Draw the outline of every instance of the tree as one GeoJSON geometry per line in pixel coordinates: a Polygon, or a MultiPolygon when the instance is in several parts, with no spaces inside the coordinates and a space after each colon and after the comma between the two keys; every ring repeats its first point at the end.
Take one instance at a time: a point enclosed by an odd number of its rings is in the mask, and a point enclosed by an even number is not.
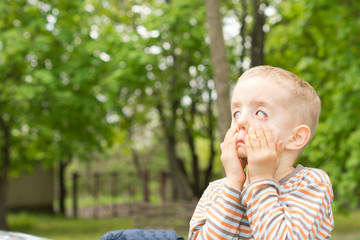
{"type": "MultiPolygon", "coordinates": [[[[65,172],[66,163],[74,157],[86,159],[89,152],[100,149],[106,145],[111,134],[108,123],[105,118],[106,113],[101,96],[96,91],[100,74],[106,73],[106,56],[100,51],[99,55],[94,54],[94,40],[90,36],[88,23],[80,18],[80,14],[86,15],[83,5],[72,1],[63,1],[53,5],[41,2],[21,1],[10,1],[5,5],[0,5],[1,16],[0,21],[1,30],[0,41],[1,45],[0,60],[1,68],[0,72],[1,84],[0,102],[1,107],[0,120],[4,136],[1,141],[3,151],[2,164],[2,177],[0,182],[2,187],[0,219],[1,228],[7,228],[5,195],[8,172],[10,168],[21,167],[24,161],[42,160],[45,164],[51,165],[55,162],[60,162],[61,178],[65,172]]],[[[64,212],[63,200],[60,209],[64,212]]],[[[64,182],[60,181],[62,187],[64,182]]]]}
{"type": "MultiPolygon", "coordinates": [[[[205,10],[201,2],[179,1],[172,1],[168,3],[151,4],[147,2],[131,7],[134,11],[131,23],[122,25],[126,32],[117,33],[124,41],[115,42],[111,45],[115,52],[110,54],[114,57],[114,64],[121,63],[121,67],[114,71],[112,75],[107,79],[108,85],[114,90],[111,98],[116,105],[111,108],[122,119],[128,119],[128,128],[147,128],[150,118],[158,122],[157,128],[161,130],[162,142],[166,151],[175,197],[189,199],[194,195],[199,196],[210,180],[203,180],[204,172],[203,162],[205,157],[198,157],[199,150],[196,142],[201,138],[207,139],[215,134],[213,127],[216,118],[212,117],[208,121],[203,117],[208,115],[213,116],[213,102],[215,95],[213,80],[208,77],[211,70],[208,54],[208,45],[204,43],[204,36],[206,32],[203,26],[205,19],[205,10]],[[185,151],[179,150],[185,142],[189,146],[185,151]],[[134,39],[134,41],[125,41],[129,39],[134,39]]],[[[209,147],[209,159],[206,159],[206,179],[210,178],[212,172],[215,153],[214,146],[214,138],[208,141],[209,147]]]]}
{"type": "Polygon", "coordinates": [[[207,20],[209,28],[210,46],[213,68],[213,76],[215,80],[215,84],[218,97],[217,99],[218,121],[219,125],[220,139],[223,140],[228,129],[230,125],[231,120],[230,105],[230,92],[229,69],[229,62],[227,58],[226,49],[223,36],[221,16],[220,13],[220,5],[218,0],[206,0],[207,16],[207,20]]]}
{"type": "Polygon", "coordinates": [[[266,22],[265,10],[267,6],[267,5],[266,1],[256,0],[252,0],[253,13],[254,19],[254,23],[252,27],[251,42],[251,67],[265,64],[264,63],[264,51],[265,37],[264,26],[266,22]]]}
{"type": "Polygon", "coordinates": [[[30,111],[30,109],[39,109],[40,105],[32,104],[33,102],[40,103],[32,100],[37,98],[42,91],[41,86],[30,84],[32,77],[29,73],[34,68],[41,63],[42,57],[51,37],[40,26],[46,24],[44,19],[40,19],[27,24],[27,20],[40,15],[40,11],[35,7],[29,6],[23,1],[16,2],[2,2],[0,6],[0,24],[1,28],[0,41],[0,77],[1,81],[0,100],[0,111],[1,137],[0,141],[1,147],[1,166],[0,189],[0,228],[7,229],[8,227],[6,219],[6,191],[10,167],[14,167],[12,163],[14,159],[18,166],[22,164],[26,158],[22,158],[31,148],[29,143],[32,139],[37,138],[37,132],[32,128],[32,124],[35,117],[30,111]],[[31,34],[37,31],[44,33],[41,37],[31,34]],[[36,57],[35,53],[40,54],[39,58],[36,57]],[[39,49],[40,44],[45,49],[39,49]]]}

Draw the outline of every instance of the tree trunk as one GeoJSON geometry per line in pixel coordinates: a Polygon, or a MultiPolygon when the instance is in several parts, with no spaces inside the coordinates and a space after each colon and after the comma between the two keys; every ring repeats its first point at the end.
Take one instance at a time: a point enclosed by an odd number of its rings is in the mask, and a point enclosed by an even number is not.
{"type": "Polygon", "coordinates": [[[263,29],[263,27],[265,23],[266,17],[263,10],[260,9],[260,5],[259,0],[252,0],[253,6],[254,15],[255,19],[252,32],[252,37],[251,58],[251,67],[252,67],[265,64],[264,63],[264,51],[265,33],[263,29]]]}
{"type": "Polygon", "coordinates": [[[180,199],[183,200],[189,200],[192,196],[190,184],[185,169],[181,160],[176,153],[176,143],[174,127],[176,122],[176,112],[177,108],[173,105],[177,105],[174,102],[172,105],[173,116],[168,119],[165,116],[163,106],[160,100],[157,107],[159,114],[162,126],[164,133],[166,148],[167,155],[169,160],[170,176],[172,181],[173,199],[176,200],[180,199]]]}
{"type": "Polygon", "coordinates": [[[205,188],[208,184],[210,182],[210,178],[213,170],[214,161],[216,152],[215,153],[215,149],[214,127],[214,122],[215,122],[213,114],[213,103],[211,94],[211,90],[209,88],[210,94],[210,99],[207,106],[207,110],[209,123],[207,130],[207,131],[209,135],[210,143],[209,142],[210,149],[210,153],[208,161],[208,166],[205,173],[204,183],[203,185],[204,189],[202,190],[205,190],[205,188]]]}
{"type": "Polygon", "coordinates": [[[129,139],[132,158],[136,171],[138,178],[142,180],[142,185],[143,201],[145,202],[149,202],[150,197],[149,184],[149,177],[148,173],[149,173],[148,169],[145,168],[147,167],[141,167],[145,165],[144,164],[142,165],[140,161],[140,156],[138,151],[136,150],[131,142],[132,142],[133,134],[134,136],[132,125],[131,127],[131,122],[128,118],[128,124],[129,122],[128,129],[128,139],[129,139]]]}
{"type": "Polygon", "coordinates": [[[241,64],[240,71],[240,76],[245,70],[243,62],[244,64],[245,57],[247,54],[245,43],[246,35],[246,27],[247,23],[246,22],[246,18],[248,15],[247,7],[247,3],[246,0],[241,0],[242,10],[242,14],[239,18],[239,19],[241,23],[240,36],[242,40],[242,51],[240,55],[240,60],[241,64]]]}
{"type": "Polygon", "coordinates": [[[207,14],[207,20],[209,27],[210,45],[210,49],[212,61],[213,69],[213,75],[215,82],[215,86],[217,93],[218,124],[220,135],[220,140],[223,140],[228,129],[230,125],[231,120],[230,105],[230,97],[229,74],[229,63],[226,54],[226,49],[223,36],[222,28],[222,24],[220,12],[220,7],[219,0],[205,0],[206,4],[207,14]]]}
{"type": "Polygon", "coordinates": [[[174,200],[190,200],[192,196],[189,181],[184,170],[184,166],[182,165],[181,161],[177,155],[176,156],[175,143],[175,137],[170,135],[167,135],[167,140],[166,138],[167,146],[167,151],[168,157],[170,161],[170,169],[171,177],[174,189],[175,190],[174,195],[174,200]]]}
{"type": "Polygon", "coordinates": [[[132,139],[134,134],[133,131],[133,129],[131,125],[131,121],[129,119],[128,121],[129,125],[128,126],[128,140],[130,143],[130,148],[132,156],[132,160],[134,164],[137,175],[140,179],[142,178],[142,174],[143,170],[141,166],[139,154],[137,150],[134,147],[132,143],[132,139]]]}
{"type": "Polygon", "coordinates": [[[149,182],[149,172],[150,171],[146,170],[144,171],[143,171],[141,175],[142,175],[143,189],[143,200],[144,202],[148,202],[150,201],[150,197],[149,182]]]}
{"type": "Polygon", "coordinates": [[[71,158],[69,160],[64,162],[60,162],[59,167],[59,211],[61,215],[65,215],[66,211],[65,200],[66,200],[67,192],[65,182],[65,178],[66,168],[70,162],[71,158]]]}
{"type": "Polygon", "coordinates": [[[3,145],[1,151],[1,161],[2,159],[1,165],[0,182],[0,229],[5,230],[9,229],[8,228],[7,219],[6,217],[7,211],[6,201],[7,197],[7,186],[8,174],[10,162],[10,151],[9,153],[10,147],[10,128],[5,122],[1,115],[0,116],[0,123],[3,134],[3,145]]]}
{"type": "MultiPolygon", "coordinates": [[[[194,195],[198,197],[202,194],[200,187],[201,183],[199,180],[200,171],[199,166],[198,155],[196,154],[196,150],[194,137],[192,133],[192,129],[191,125],[193,120],[188,120],[187,121],[185,111],[182,115],[182,119],[185,126],[185,133],[187,141],[188,144],[190,149],[192,162],[192,173],[193,181],[191,185],[194,195]]],[[[195,110],[193,107],[190,114],[193,115],[195,110]]]]}

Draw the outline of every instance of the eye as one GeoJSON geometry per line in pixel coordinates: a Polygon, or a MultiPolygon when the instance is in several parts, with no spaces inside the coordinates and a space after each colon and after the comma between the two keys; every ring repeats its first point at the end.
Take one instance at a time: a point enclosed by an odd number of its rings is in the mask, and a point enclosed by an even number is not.
{"type": "Polygon", "coordinates": [[[237,111],[233,113],[233,117],[236,119],[240,117],[241,113],[240,111],[237,111]]]}
{"type": "Polygon", "coordinates": [[[265,112],[261,110],[257,110],[256,115],[257,116],[261,119],[264,120],[268,118],[268,116],[265,112]]]}

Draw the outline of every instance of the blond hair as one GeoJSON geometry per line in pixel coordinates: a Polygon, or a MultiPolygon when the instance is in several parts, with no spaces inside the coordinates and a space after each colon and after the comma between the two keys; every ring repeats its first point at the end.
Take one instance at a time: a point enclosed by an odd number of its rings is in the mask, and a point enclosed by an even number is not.
{"type": "Polygon", "coordinates": [[[258,66],[249,69],[242,74],[238,81],[238,82],[250,78],[254,76],[261,76],[268,77],[265,79],[271,79],[275,80],[278,84],[284,87],[288,90],[294,101],[291,101],[299,108],[295,111],[297,114],[299,123],[308,125],[311,130],[311,137],[313,137],[316,131],[318,123],[321,110],[321,101],[318,95],[312,86],[307,82],[301,79],[293,73],[277,67],[267,66],[258,66]]]}

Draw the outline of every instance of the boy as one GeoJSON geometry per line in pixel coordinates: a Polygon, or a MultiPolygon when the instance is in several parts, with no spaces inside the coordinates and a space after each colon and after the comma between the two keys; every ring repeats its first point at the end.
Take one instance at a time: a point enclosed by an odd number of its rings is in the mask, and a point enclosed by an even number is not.
{"type": "Polygon", "coordinates": [[[333,196],[331,183],[326,173],[318,169],[308,168],[294,164],[316,131],[321,108],[320,99],[313,88],[294,74],[282,69],[269,66],[259,66],[247,70],[239,79],[234,89],[231,103],[232,123],[221,145],[221,160],[226,174],[226,178],[212,182],[205,191],[196,208],[190,223],[189,239],[329,239],[333,226],[333,219],[331,207],[333,196]]]}

